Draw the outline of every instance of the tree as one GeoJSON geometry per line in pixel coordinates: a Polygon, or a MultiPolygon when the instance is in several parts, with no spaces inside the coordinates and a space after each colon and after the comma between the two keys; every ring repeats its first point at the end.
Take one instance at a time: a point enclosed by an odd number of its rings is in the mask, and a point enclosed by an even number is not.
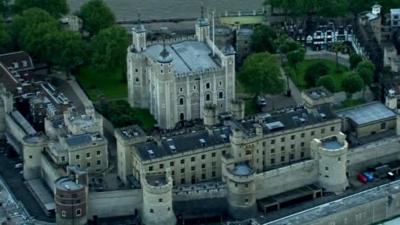
{"type": "Polygon", "coordinates": [[[278,94],[283,92],[285,87],[285,83],[281,75],[280,67],[278,61],[276,57],[268,53],[256,53],[249,56],[245,61],[239,73],[238,80],[242,83],[244,88],[245,88],[246,92],[251,93],[255,96],[262,94],[278,94]]]}
{"type": "Polygon", "coordinates": [[[338,42],[334,42],[336,43],[333,43],[332,47],[332,51],[335,52],[336,64],[336,68],[338,71],[339,67],[339,52],[341,52],[347,47],[342,43],[338,42]]]}
{"type": "Polygon", "coordinates": [[[118,67],[124,65],[125,61],[126,54],[126,50],[129,44],[129,37],[125,29],[122,27],[116,25],[105,29],[101,31],[95,36],[90,45],[92,50],[91,61],[92,64],[99,67],[103,69],[108,68],[113,68],[118,67]]]}
{"type": "Polygon", "coordinates": [[[304,60],[305,54],[305,49],[303,48],[299,48],[299,49],[292,51],[288,53],[287,52],[287,57],[289,64],[293,65],[296,69],[298,63],[302,62],[304,60]]]}
{"type": "Polygon", "coordinates": [[[101,0],[90,0],[84,4],[83,4],[78,14],[83,21],[83,28],[91,35],[95,35],[101,30],[109,27],[115,24],[115,16],[107,5],[101,0]]]}
{"type": "Polygon", "coordinates": [[[37,7],[45,10],[51,14],[56,17],[59,17],[68,13],[69,9],[68,10],[68,5],[66,0],[15,0],[15,2],[14,7],[17,12],[21,12],[30,8],[37,7]]]}
{"type": "Polygon", "coordinates": [[[327,75],[329,72],[329,67],[325,64],[322,62],[318,62],[311,64],[306,70],[304,75],[304,79],[308,87],[315,87],[317,84],[318,79],[322,76],[327,75]]]}
{"type": "Polygon", "coordinates": [[[317,86],[322,86],[326,88],[328,90],[332,92],[334,92],[336,88],[335,89],[335,84],[333,78],[331,76],[327,75],[320,77],[317,81],[317,83],[316,81],[317,86]]]}
{"type": "Polygon", "coordinates": [[[351,95],[357,92],[362,90],[364,86],[364,83],[362,79],[357,73],[352,72],[348,74],[342,82],[342,86],[343,90],[347,93],[350,98],[351,96],[351,95]]]}
{"type": "Polygon", "coordinates": [[[363,97],[364,96],[367,85],[368,86],[372,84],[374,75],[375,68],[374,64],[370,61],[369,60],[365,60],[365,61],[360,62],[357,67],[356,70],[358,74],[362,79],[364,83],[363,93],[363,97]]]}
{"type": "Polygon", "coordinates": [[[251,41],[250,45],[251,49],[255,52],[263,52],[267,51],[271,53],[275,53],[276,50],[275,41],[274,41],[277,37],[275,31],[270,27],[264,25],[260,25],[256,27],[255,28],[251,37],[251,41]]]}
{"type": "Polygon", "coordinates": [[[352,53],[349,58],[350,66],[351,69],[355,69],[360,62],[362,61],[362,57],[359,55],[355,53],[352,53]]]}
{"type": "Polygon", "coordinates": [[[2,17],[0,15],[0,53],[5,53],[10,47],[12,42],[11,37],[7,30],[2,17]]]}

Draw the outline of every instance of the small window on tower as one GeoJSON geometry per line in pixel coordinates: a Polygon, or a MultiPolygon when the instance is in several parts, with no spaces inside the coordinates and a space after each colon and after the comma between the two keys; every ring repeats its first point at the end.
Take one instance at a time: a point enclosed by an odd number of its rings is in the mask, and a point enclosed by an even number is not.
{"type": "Polygon", "coordinates": [[[135,81],[138,82],[139,82],[139,78],[135,78],[135,81]]]}

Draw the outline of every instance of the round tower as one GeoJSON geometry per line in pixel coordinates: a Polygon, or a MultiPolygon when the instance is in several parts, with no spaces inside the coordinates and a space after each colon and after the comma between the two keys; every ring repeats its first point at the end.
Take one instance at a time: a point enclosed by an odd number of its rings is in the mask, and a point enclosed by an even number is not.
{"type": "Polygon", "coordinates": [[[171,176],[167,173],[168,174],[162,173],[164,174],[142,174],[141,179],[142,188],[143,194],[143,200],[141,216],[142,218],[142,224],[147,225],[157,225],[161,224],[166,225],[176,225],[176,219],[175,215],[173,211],[172,202],[172,188],[173,184],[171,176]]]}
{"type": "Polygon", "coordinates": [[[203,115],[203,122],[206,127],[212,127],[217,124],[216,110],[216,106],[211,104],[207,104],[204,106],[203,115]]]}
{"type": "Polygon", "coordinates": [[[75,180],[69,177],[62,177],[57,180],[55,186],[55,194],[56,216],[56,225],[87,225],[87,197],[88,193],[87,186],[79,183],[78,180],[75,180]]]}
{"type": "Polygon", "coordinates": [[[339,134],[332,136],[327,137],[323,139],[314,139],[311,143],[311,148],[314,154],[314,158],[318,160],[319,175],[318,179],[321,186],[323,188],[328,192],[332,192],[336,194],[342,193],[349,185],[346,173],[347,171],[347,156],[348,144],[343,133],[339,133],[339,134]]]}
{"type": "Polygon", "coordinates": [[[232,150],[231,154],[235,160],[240,161],[243,156],[241,153],[244,152],[243,147],[244,136],[243,131],[239,128],[234,128],[232,129],[232,133],[230,136],[231,152],[232,150]]]}
{"type": "Polygon", "coordinates": [[[41,134],[36,134],[38,135],[28,136],[24,137],[23,142],[23,162],[24,160],[23,167],[23,176],[25,180],[29,180],[38,178],[40,177],[41,165],[41,160],[42,152],[46,146],[47,142],[47,139],[45,135],[41,134]]]}
{"type": "Polygon", "coordinates": [[[244,163],[240,163],[238,164],[234,164],[228,165],[224,171],[225,179],[228,189],[228,196],[227,196],[229,208],[229,212],[230,216],[236,219],[245,219],[254,216],[257,210],[256,207],[256,197],[255,176],[255,172],[248,164],[244,163]]]}

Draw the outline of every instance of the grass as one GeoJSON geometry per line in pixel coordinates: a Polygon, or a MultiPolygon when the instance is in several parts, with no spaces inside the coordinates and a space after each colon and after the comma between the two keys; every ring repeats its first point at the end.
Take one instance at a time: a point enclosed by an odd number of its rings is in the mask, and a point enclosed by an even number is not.
{"type": "Polygon", "coordinates": [[[334,81],[335,87],[335,92],[338,92],[343,90],[341,85],[343,80],[345,77],[348,70],[346,67],[339,65],[339,67],[337,70],[336,66],[336,62],[328,60],[316,59],[318,60],[305,60],[302,62],[298,64],[296,68],[291,67],[287,67],[285,68],[287,72],[291,77],[293,81],[300,90],[305,90],[303,89],[311,88],[306,83],[304,79],[305,71],[306,73],[307,68],[311,66],[312,64],[320,62],[324,64],[329,68],[329,72],[327,75],[332,77],[334,81]]]}
{"type": "Polygon", "coordinates": [[[340,107],[338,108],[341,109],[352,107],[366,103],[367,102],[363,99],[348,99],[344,101],[343,101],[340,107]]]}
{"type": "Polygon", "coordinates": [[[106,71],[101,71],[89,66],[84,67],[80,68],[79,73],[76,77],[79,82],[88,95],[91,100],[96,101],[101,97],[104,96],[110,99],[127,98],[127,86],[123,79],[123,70],[119,68],[117,69],[106,71]]]}

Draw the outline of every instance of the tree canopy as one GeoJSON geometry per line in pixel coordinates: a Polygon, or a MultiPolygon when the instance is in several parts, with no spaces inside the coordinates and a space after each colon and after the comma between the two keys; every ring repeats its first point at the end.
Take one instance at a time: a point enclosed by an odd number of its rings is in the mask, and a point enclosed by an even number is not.
{"type": "Polygon", "coordinates": [[[109,27],[115,24],[115,17],[110,8],[101,0],[90,0],[84,4],[83,4],[78,14],[83,21],[83,28],[91,35],[95,35],[101,30],[109,27]]]}
{"type": "Polygon", "coordinates": [[[352,72],[348,74],[347,75],[342,82],[342,86],[344,91],[350,95],[362,90],[364,86],[364,84],[363,79],[356,73],[352,72]]]}
{"type": "Polygon", "coordinates": [[[317,84],[317,82],[320,77],[328,74],[330,69],[329,68],[327,65],[322,62],[318,62],[311,64],[306,70],[304,75],[304,79],[308,87],[315,87],[317,84]]]}
{"type": "Polygon", "coordinates": [[[4,22],[2,17],[0,15],[0,53],[5,53],[10,47],[12,42],[10,34],[8,33],[8,29],[6,29],[6,26],[4,22]]]}
{"type": "Polygon", "coordinates": [[[275,38],[276,40],[277,36],[275,32],[271,27],[264,25],[258,25],[260,26],[256,26],[251,37],[251,41],[250,45],[252,50],[255,52],[264,52],[266,51],[271,53],[275,53],[276,49],[275,42],[275,38]]]}
{"type": "Polygon", "coordinates": [[[278,94],[284,92],[285,83],[281,75],[279,63],[276,57],[268,53],[256,53],[249,56],[245,61],[239,73],[238,79],[243,85],[246,91],[255,95],[266,94],[278,94]]]}
{"type": "Polygon", "coordinates": [[[51,14],[56,17],[60,17],[60,16],[68,13],[69,9],[68,10],[68,5],[66,0],[15,0],[14,7],[17,12],[21,12],[30,8],[37,7],[45,10],[51,14]]]}
{"type": "Polygon", "coordinates": [[[91,61],[93,65],[102,68],[113,68],[124,65],[126,54],[126,50],[129,44],[129,37],[125,29],[122,27],[116,25],[105,29],[99,32],[93,39],[90,45],[92,53],[91,57],[91,61]]]}
{"type": "Polygon", "coordinates": [[[360,62],[362,61],[362,57],[359,55],[355,53],[351,53],[349,58],[350,66],[351,69],[355,69],[360,62]]]}
{"type": "Polygon", "coordinates": [[[317,86],[322,86],[326,88],[328,90],[332,92],[335,92],[335,85],[334,81],[332,77],[328,75],[325,75],[321,77],[317,80],[316,85],[317,86]]]}
{"type": "Polygon", "coordinates": [[[375,65],[370,61],[368,60],[366,60],[359,63],[356,69],[357,72],[364,82],[365,85],[370,85],[373,81],[374,73],[375,69],[375,65]]]}

